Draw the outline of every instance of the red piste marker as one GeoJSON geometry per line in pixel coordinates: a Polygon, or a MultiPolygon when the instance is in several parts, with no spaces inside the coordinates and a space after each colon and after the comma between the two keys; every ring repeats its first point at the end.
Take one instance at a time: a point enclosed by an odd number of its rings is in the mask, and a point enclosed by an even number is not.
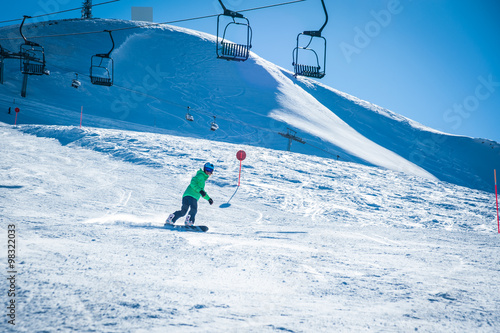
{"type": "Polygon", "coordinates": [[[15,119],[15,126],[17,126],[17,118],[18,114],[20,111],[20,110],[17,106],[15,109],[16,114],[15,119]]]}
{"type": "Polygon", "coordinates": [[[245,151],[241,150],[237,152],[236,156],[239,161],[240,161],[239,176],[238,183],[238,187],[240,186],[241,170],[242,165],[242,161],[246,158],[246,154],[245,151]]]}
{"type": "Polygon", "coordinates": [[[81,106],[81,110],[80,123],[80,130],[82,126],[83,111],[83,106],[81,106]]]}
{"type": "Polygon", "coordinates": [[[495,189],[496,200],[497,216],[498,232],[500,235],[500,219],[499,215],[498,198],[497,185],[496,172],[496,168],[494,171],[495,189]]]}

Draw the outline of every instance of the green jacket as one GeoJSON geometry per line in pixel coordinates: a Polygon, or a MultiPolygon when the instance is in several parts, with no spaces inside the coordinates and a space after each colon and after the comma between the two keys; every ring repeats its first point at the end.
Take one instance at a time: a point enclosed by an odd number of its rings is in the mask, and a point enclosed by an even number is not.
{"type": "MultiPolygon", "coordinates": [[[[201,196],[201,195],[200,191],[204,190],[206,180],[210,177],[202,170],[201,168],[193,178],[192,178],[190,183],[183,195],[183,197],[188,196],[195,198],[198,201],[201,196]]],[[[210,200],[210,198],[207,193],[204,197],[204,199],[209,200],[210,200]]]]}

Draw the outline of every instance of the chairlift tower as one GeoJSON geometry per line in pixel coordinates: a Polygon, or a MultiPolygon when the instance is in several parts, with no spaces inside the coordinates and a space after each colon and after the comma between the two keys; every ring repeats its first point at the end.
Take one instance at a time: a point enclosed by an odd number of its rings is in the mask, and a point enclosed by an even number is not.
{"type": "Polygon", "coordinates": [[[0,84],[4,84],[4,78],[5,68],[4,64],[6,59],[22,59],[23,54],[9,51],[0,45],[0,84]]]}
{"type": "Polygon", "coordinates": [[[23,75],[23,80],[21,92],[21,97],[26,97],[28,78],[28,76],[33,75],[49,75],[50,73],[46,68],[44,48],[40,45],[34,42],[28,40],[24,35],[22,30],[26,19],[31,17],[25,15],[21,24],[19,28],[20,34],[24,41],[24,43],[20,45],[20,50],[19,54],[20,60],[20,70],[23,75]]]}
{"type": "Polygon", "coordinates": [[[288,144],[287,151],[291,151],[291,147],[292,141],[296,141],[301,143],[303,144],[307,143],[303,139],[297,136],[296,137],[297,132],[288,128],[286,133],[279,132],[278,134],[288,139],[289,140],[288,144]]]}
{"type": "Polygon", "coordinates": [[[83,2],[82,9],[82,19],[91,19],[92,17],[92,0],[86,0],[83,2]]]}

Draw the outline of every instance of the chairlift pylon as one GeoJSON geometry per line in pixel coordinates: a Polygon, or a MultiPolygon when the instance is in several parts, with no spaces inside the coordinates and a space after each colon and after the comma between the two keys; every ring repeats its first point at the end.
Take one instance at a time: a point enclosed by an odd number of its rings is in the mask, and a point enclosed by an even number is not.
{"type": "Polygon", "coordinates": [[[187,120],[192,122],[193,120],[194,122],[194,118],[189,112],[190,108],[188,105],[187,110],[187,112],[185,117],[186,119],[187,120]]]}
{"type": "Polygon", "coordinates": [[[211,124],[211,126],[210,130],[212,131],[216,131],[219,127],[217,123],[216,122],[216,116],[213,116],[214,120],[211,124]]]}
{"type": "Polygon", "coordinates": [[[105,32],[108,32],[111,39],[112,47],[110,51],[106,54],[97,54],[91,57],[90,77],[91,83],[95,85],[108,86],[108,87],[113,85],[114,73],[114,62],[110,55],[114,49],[115,45],[112,34],[110,30],[105,30],[105,32]]]}
{"type": "Polygon", "coordinates": [[[237,12],[229,10],[225,7],[221,0],[218,0],[224,11],[223,13],[217,16],[217,33],[216,48],[217,58],[222,59],[236,61],[245,61],[248,59],[252,40],[252,30],[248,19],[241,14],[237,12]],[[245,37],[241,43],[232,42],[228,40],[228,30],[235,30],[245,34],[245,37]],[[231,21],[227,23],[221,35],[220,31],[223,24],[221,21],[221,16],[229,17],[231,21]]]}
{"type": "Polygon", "coordinates": [[[328,21],[328,15],[324,1],[325,0],[321,0],[326,19],[322,27],[316,31],[304,31],[303,33],[299,33],[297,37],[297,44],[293,51],[293,60],[292,64],[294,67],[295,76],[299,75],[309,77],[322,79],[325,75],[326,65],[326,39],[321,34],[328,21]],[[314,49],[310,47],[316,37],[316,39],[321,39],[320,42],[323,48],[323,51],[320,57],[314,49]],[[312,63],[305,64],[300,61],[305,58],[313,59],[312,63]],[[303,41],[306,37],[309,40],[305,46],[301,46],[303,41]],[[322,57],[322,62],[319,58],[322,57]]]}
{"type": "Polygon", "coordinates": [[[20,44],[20,69],[22,74],[35,75],[41,75],[48,74],[50,73],[46,70],[46,66],[44,48],[40,45],[34,42],[28,41],[24,35],[22,31],[23,26],[26,19],[31,17],[25,15],[19,29],[21,35],[24,40],[24,44],[20,44]]]}

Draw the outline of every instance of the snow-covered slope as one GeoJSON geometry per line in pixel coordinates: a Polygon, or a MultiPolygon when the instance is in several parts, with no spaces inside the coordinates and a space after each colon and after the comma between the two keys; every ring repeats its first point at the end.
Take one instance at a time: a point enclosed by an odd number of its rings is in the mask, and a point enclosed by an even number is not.
{"type": "MultiPolygon", "coordinates": [[[[424,127],[394,113],[362,101],[308,79],[294,79],[291,73],[268,62],[254,54],[245,64],[216,60],[213,36],[189,30],[165,26],[115,31],[113,35],[117,46],[111,55],[115,62],[115,85],[110,88],[92,86],[87,78],[92,54],[109,52],[111,45],[108,33],[63,36],[33,39],[45,47],[50,77],[29,77],[27,98],[19,97],[21,82],[17,61],[5,60],[5,84],[0,86],[0,107],[5,111],[14,101],[22,110],[19,116],[19,123],[78,125],[82,105],[84,110],[84,125],[108,128],[131,129],[148,132],[158,132],[279,149],[287,148],[287,140],[278,134],[292,127],[307,144],[293,143],[293,151],[378,166],[430,179],[438,179],[469,187],[492,191],[492,169],[500,163],[500,145],[490,141],[447,135],[424,127]],[[69,86],[75,72],[79,73],[84,85],[77,91],[69,86]],[[183,118],[189,105],[195,118],[192,124],[183,118]],[[214,115],[221,128],[214,133],[209,130],[214,115]]],[[[27,37],[67,34],[77,32],[134,27],[136,23],[112,20],[65,20],[26,25],[24,30],[27,37]]],[[[19,34],[17,25],[0,29],[1,37],[18,38],[19,34]]],[[[12,51],[18,50],[21,39],[1,40],[2,46],[12,51]]],[[[12,123],[14,118],[0,111],[0,121],[12,123]]]]}
{"type": "MultiPolygon", "coordinates": [[[[500,295],[498,249],[493,194],[360,164],[249,146],[160,134],[59,126],[24,125],[17,128],[0,124],[0,212],[2,240],[1,263],[7,264],[7,224],[16,226],[16,332],[414,332],[498,332],[500,295]],[[179,208],[181,195],[193,172],[207,160],[215,162],[216,169],[206,188],[216,204],[201,202],[197,221],[211,227],[207,234],[173,232],[161,228],[166,215],[179,208]],[[241,186],[235,195],[239,164],[234,155],[241,148],[248,153],[242,169],[241,186]]],[[[0,331],[7,332],[14,328],[6,321],[5,308],[0,331]]],[[[5,301],[8,287],[3,283],[5,301]]]]}
{"type": "MultiPolygon", "coordinates": [[[[5,82],[0,88],[0,228],[3,241],[0,262],[8,264],[8,238],[15,229],[15,261],[7,272],[16,279],[3,283],[4,316],[0,324],[0,331],[37,332],[357,332],[369,331],[470,332],[498,332],[500,295],[497,227],[493,194],[449,183],[491,191],[491,170],[499,161],[497,143],[448,135],[426,128],[394,113],[306,79],[295,80],[290,73],[254,55],[245,64],[215,60],[213,36],[173,27],[160,27],[115,31],[115,85],[110,88],[91,86],[87,76],[92,54],[107,52],[110,46],[108,34],[66,35],[76,32],[133,27],[135,23],[112,20],[68,20],[27,25],[26,36],[59,34],[50,38],[35,38],[45,49],[51,76],[29,78],[27,98],[19,97],[21,81],[17,61],[5,61],[5,82]],[[217,166],[205,189],[216,202],[211,206],[201,200],[197,222],[211,228],[206,234],[171,232],[160,227],[168,214],[179,208],[181,195],[194,172],[208,160],[217,166]],[[293,143],[292,149],[301,154],[282,151],[288,142],[278,134],[288,127],[293,128],[308,144],[293,143]],[[237,187],[239,164],[234,155],[242,148],[248,153],[243,165],[241,187],[237,187]],[[15,327],[8,323],[5,303],[15,299],[15,327]],[[6,113],[8,107],[21,107],[17,127],[11,126],[15,117],[6,113]],[[78,91],[69,87],[76,71],[84,83],[78,91]],[[214,114],[221,128],[216,133],[209,130],[214,114]],[[184,117],[188,105],[196,121],[188,123],[184,117]],[[78,127],[83,105],[83,128],[78,127]]],[[[17,27],[0,28],[1,37],[18,38],[17,27]]],[[[15,52],[21,40],[1,40],[1,46],[15,52]]]]}

